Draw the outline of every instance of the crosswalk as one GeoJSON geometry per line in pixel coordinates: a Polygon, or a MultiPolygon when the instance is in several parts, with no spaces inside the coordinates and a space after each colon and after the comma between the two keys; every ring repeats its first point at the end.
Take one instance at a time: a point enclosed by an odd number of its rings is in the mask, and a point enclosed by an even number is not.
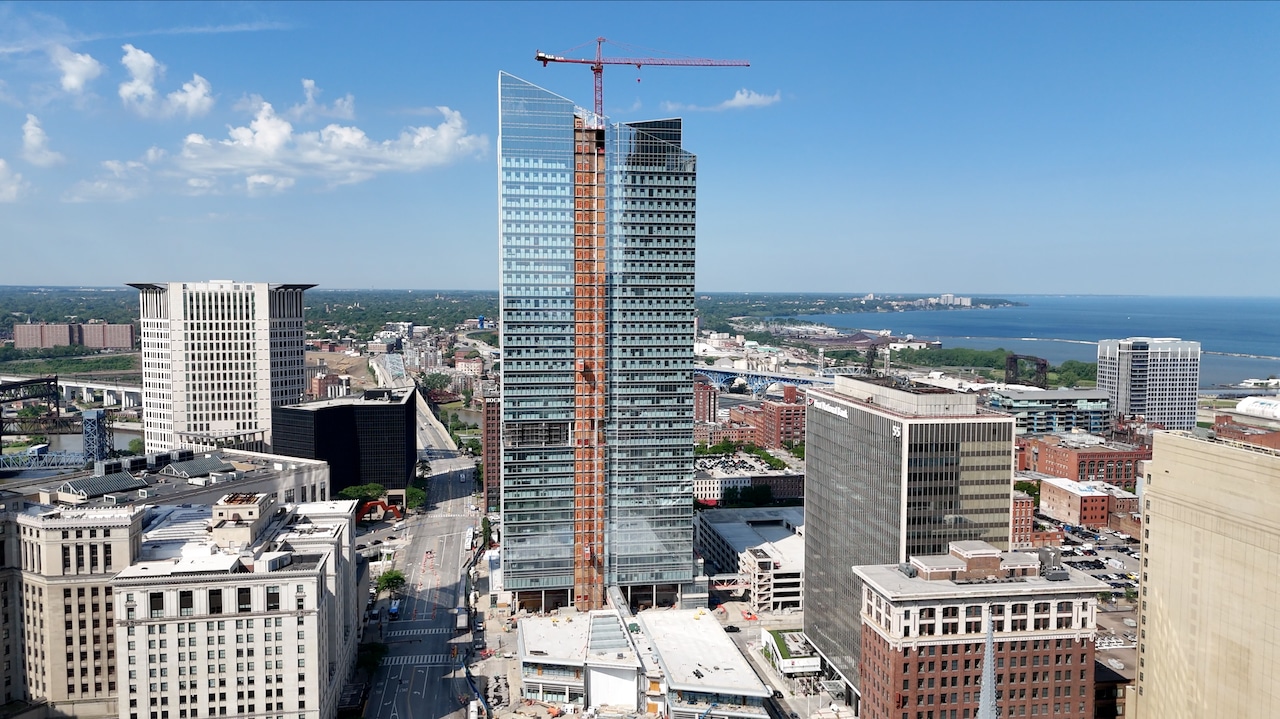
{"type": "Polygon", "coordinates": [[[449,666],[454,663],[449,654],[435,654],[423,655],[387,656],[382,661],[382,666],[414,665],[417,666],[449,666]]]}
{"type": "Polygon", "coordinates": [[[439,635],[452,633],[452,629],[439,627],[437,628],[425,628],[401,630],[395,630],[386,632],[386,637],[391,638],[428,635],[439,635]]]}

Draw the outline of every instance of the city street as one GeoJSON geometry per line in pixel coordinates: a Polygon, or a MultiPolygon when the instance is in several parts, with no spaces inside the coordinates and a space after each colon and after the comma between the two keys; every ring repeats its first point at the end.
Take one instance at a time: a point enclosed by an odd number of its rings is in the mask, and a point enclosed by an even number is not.
{"type": "Polygon", "coordinates": [[[463,601],[466,583],[462,568],[468,553],[465,543],[468,528],[479,527],[481,514],[470,510],[474,488],[474,463],[470,458],[440,457],[448,452],[437,452],[432,461],[433,475],[429,486],[426,512],[409,517],[399,534],[393,568],[403,571],[407,580],[398,620],[390,620],[387,613],[388,599],[381,600],[379,619],[366,629],[366,638],[386,643],[390,649],[373,681],[364,716],[391,719],[462,717],[472,696],[461,667],[471,640],[470,632],[456,633],[456,607],[463,601]]]}

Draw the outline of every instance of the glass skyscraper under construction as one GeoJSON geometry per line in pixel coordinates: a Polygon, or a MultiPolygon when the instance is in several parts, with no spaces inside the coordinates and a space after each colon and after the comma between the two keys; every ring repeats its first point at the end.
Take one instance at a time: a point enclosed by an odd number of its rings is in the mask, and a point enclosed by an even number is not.
{"type": "Polygon", "coordinates": [[[499,201],[501,286],[503,584],[523,607],[601,607],[607,586],[617,585],[634,605],[675,604],[692,581],[693,372],[696,159],[682,148],[680,119],[612,124],[562,97],[506,73],[500,73],[499,201]]]}

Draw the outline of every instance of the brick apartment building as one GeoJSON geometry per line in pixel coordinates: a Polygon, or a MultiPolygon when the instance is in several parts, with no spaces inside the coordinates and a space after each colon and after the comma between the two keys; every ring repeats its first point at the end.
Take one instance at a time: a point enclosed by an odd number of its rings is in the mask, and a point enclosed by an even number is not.
{"type": "Polygon", "coordinates": [[[695,382],[694,389],[694,422],[715,422],[717,417],[719,390],[712,384],[705,382],[695,382]]]}
{"type": "Polygon", "coordinates": [[[996,699],[1002,717],[1042,716],[1092,718],[1094,706],[1094,633],[1096,629],[1097,594],[1109,587],[1084,573],[1052,564],[1053,559],[1017,552],[1003,552],[983,541],[950,542],[950,555],[914,557],[906,564],[854,566],[853,571],[861,581],[862,659],[860,665],[862,719],[976,718],[982,681],[987,620],[993,623],[996,699]]]}
{"type": "Polygon", "coordinates": [[[1136,487],[1138,462],[1151,459],[1151,447],[1110,441],[1093,435],[1054,434],[1018,437],[1018,469],[1084,481],[1099,481],[1108,483],[1132,492],[1136,487]]]}
{"type": "MultiPolygon", "coordinates": [[[[729,412],[729,423],[750,426],[753,430],[751,437],[746,440],[766,449],[778,449],[784,447],[784,442],[801,443],[805,440],[805,422],[806,408],[804,404],[798,401],[798,392],[796,386],[788,385],[784,387],[782,401],[764,400],[759,407],[740,405],[731,408],[729,412]]],[[[695,412],[697,401],[697,392],[695,388],[695,412]]]]}
{"type": "Polygon", "coordinates": [[[1057,526],[1035,520],[1035,499],[1027,493],[1015,490],[1013,496],[1010,537],[1010,548],[1014,550],[1022,550],[1035,548],[1060,546],[1063,542],[1064,536],[1062,529],[1057,526]]]}
{"type": "Polygon", "coordinates": [[[1041,496],[1041,511],[1047,516],[1068,525],[1101,528],[1110,527],[1112,514],[1130,514],[1138,511],[1138,499],[1136,495],[1113,485],[1101,482],[1083,482],[1057,477],[1044,477],[1040,480],[1041,496]]]}

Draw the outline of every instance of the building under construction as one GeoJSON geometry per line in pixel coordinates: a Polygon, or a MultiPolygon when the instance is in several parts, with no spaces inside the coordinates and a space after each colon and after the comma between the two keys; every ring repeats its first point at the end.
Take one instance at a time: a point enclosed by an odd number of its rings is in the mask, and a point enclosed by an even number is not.
{"type": "Polygon", "coordinates": [[[601,116],[535,85],[504,73],[500,74],[500,226],[502,341],[502,503],[504,530],[503,582],[523,608],[601,608],[606,586],[617,585],[633,606],[677,604],[693,579],[692,522],[692,386],[695,219],[695,157],[682,149],[680,119],[607,125],[601,116]]]}

